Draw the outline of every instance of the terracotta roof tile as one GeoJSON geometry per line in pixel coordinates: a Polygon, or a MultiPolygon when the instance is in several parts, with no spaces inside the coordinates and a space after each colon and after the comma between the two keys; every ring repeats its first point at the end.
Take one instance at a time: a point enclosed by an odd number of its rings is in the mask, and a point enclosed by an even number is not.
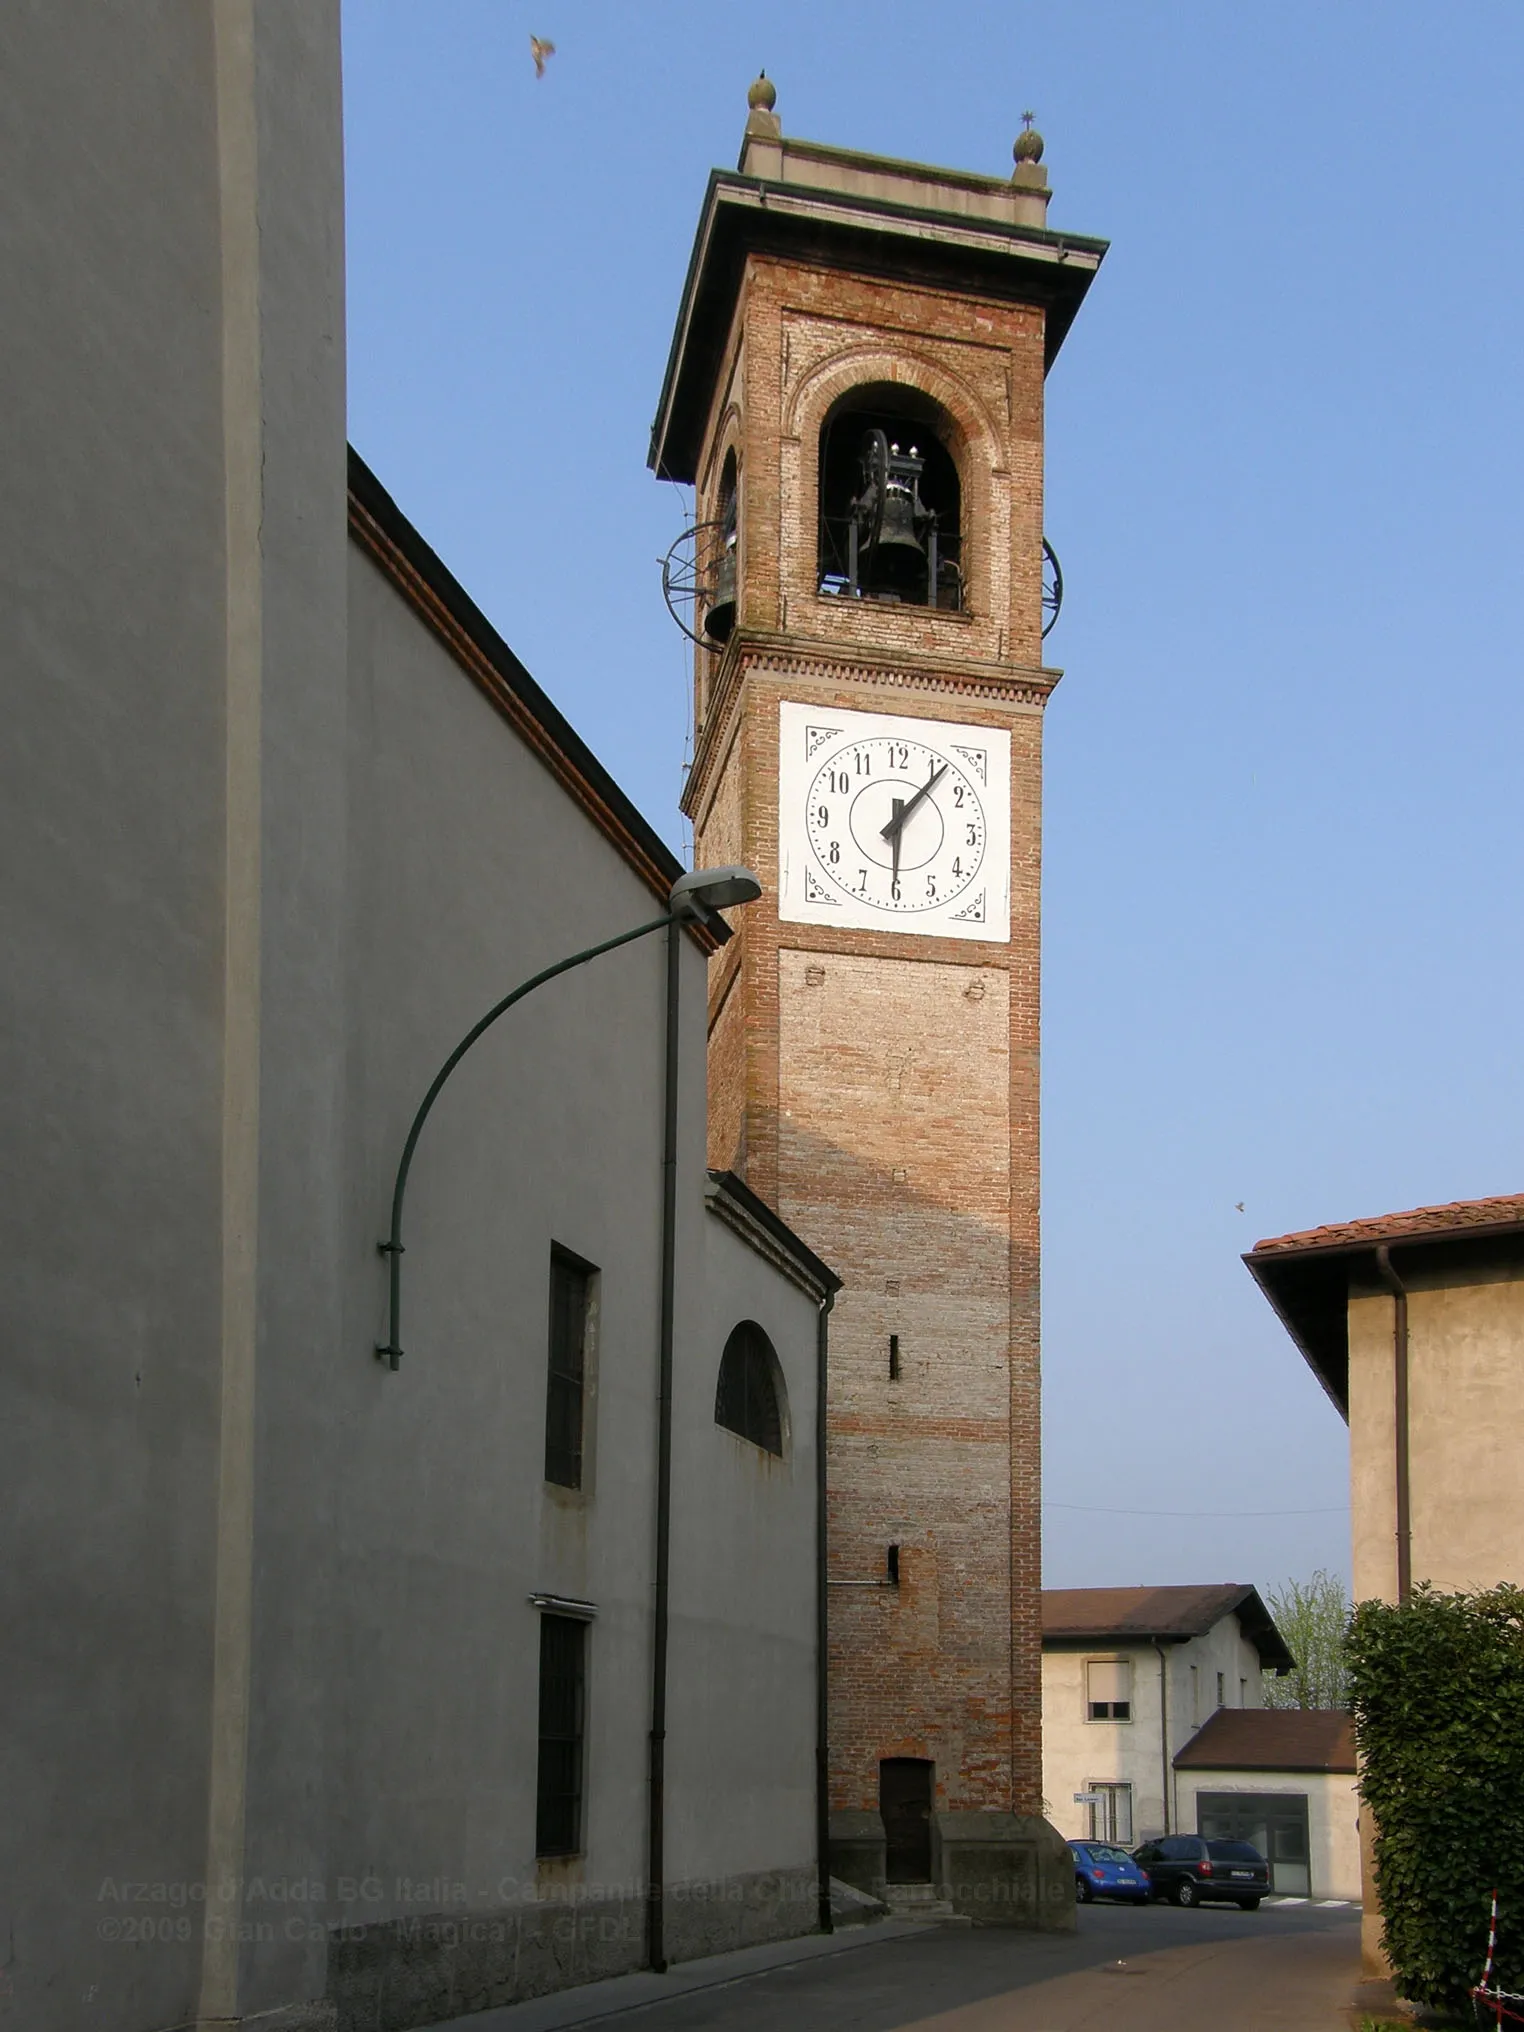
{"type": "Polygon", "coordinates": [[[1260,1240],[1252,1252],[1255,1256],[1310,1248],[1371,1245],[1407,1237],[1462,1232],[1469,1228],[1502,1226],[1512,1223],[1524,1224],[1524,1195],[1507,1195],[1428,1206],[1368,1219],[1339,1223],[1260,1240]]]}
{"type": "Polygon", "coordinates": [[[1357,1767],[1351,1714],[1343,1710],[1223,1708],[1218,1710],[1173,1759],[1176,1769],[1317,1771],[1353,1773],[1357,1767]]]}
{"type": "Polygon", "coordinates": [[[1227,1614],[1237,1613],[1247,1639],[1256,1645],[1266,1669],[1285,1671],[1293,1661],[1255,1588],[1247,1583],[1042,1590],[1043,1637],[1045,1641],[1146,1642],[1157,1639],[1178,1642],[1207,1633],[1227,1614]]]}

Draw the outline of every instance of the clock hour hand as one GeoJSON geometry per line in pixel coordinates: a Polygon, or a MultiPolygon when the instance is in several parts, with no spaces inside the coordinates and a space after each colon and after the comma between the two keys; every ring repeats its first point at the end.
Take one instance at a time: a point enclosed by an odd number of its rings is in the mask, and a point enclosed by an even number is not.
{"type": "Polygon", "coordinates": [[[895,797],[892,801],[892,814],[890,825],[883,830],[882,836],[890,838],[892,847],[892,879],[897,880],[898,876],[901,847],[903,816],[905,808],[905,801],[895,797]]]}
{"type": "Polygon", "coordinates": [[[905,822],[936,786],[948,766],[945,762],[936,768],[928,780],[909,801],[902,804],[899,800],[894,800],[893,813],[889,822],[881,831],[881,837],[892,840],[897,847],[905,822]]]}

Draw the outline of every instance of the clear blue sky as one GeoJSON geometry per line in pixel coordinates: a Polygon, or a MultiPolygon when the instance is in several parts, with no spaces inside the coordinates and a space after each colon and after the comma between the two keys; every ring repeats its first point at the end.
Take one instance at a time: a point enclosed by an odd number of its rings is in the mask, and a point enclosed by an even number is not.
{"type": "Polygon", "coordinates": [[[350,404],[353,441],[581,732],[675,845],[688,661],[661,603],[656,560],[683,521],[683,499],[645,472],[646,442],[707,170],[736,159],[750,78],[767,66],[787,133],[1003,175],[1025,106],[1046,134],[1055,226],[1111,238],[1113,249],[1050,381],[1048,529],[1065,567],[1068,604],[1048,649],[1067,674],[1049,710],[1045,942],[1045,1298],[1047,1577],[1051,1584],[1257,1580],[1347,1564],[1344,1429],[1237,1261],[1257,1237],[1324,1221],[1523,1188],[1521,702],[1524,9],[1514,0],[1278,0],[1276,5],[938,1],[346,0],[350,404]],[[558,45],[540,82],[528,57],[530,31],[558,45]]]}

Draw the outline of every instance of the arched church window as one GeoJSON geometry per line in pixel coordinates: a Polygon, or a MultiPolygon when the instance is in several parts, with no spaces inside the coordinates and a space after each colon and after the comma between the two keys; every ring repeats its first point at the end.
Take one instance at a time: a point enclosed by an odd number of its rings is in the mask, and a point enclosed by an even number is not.
{"type": "Polygon", "coordinates": [[[715,1405],[715,1422],[777,1457],[783,1454],[783,1416],[781,1368],[773,1345],[761,1326],[750,1320],[739,1323],[728,1336],[721,1359],[715,1405]]]}
{"type": "Polygon", "coordinates": [[[822,425],[819,455],[819,592],[831,596],[961,610],[964,603],[962,510],[958,468],[949,446],[951,425],[935,404],[915,391],[887,384],[856,388],[838,400],[822,425]]]}

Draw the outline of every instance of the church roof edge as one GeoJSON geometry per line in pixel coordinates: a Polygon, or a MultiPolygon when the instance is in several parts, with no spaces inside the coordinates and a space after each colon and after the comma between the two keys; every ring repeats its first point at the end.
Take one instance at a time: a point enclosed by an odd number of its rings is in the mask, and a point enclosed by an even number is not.
{"type": "MultiPolygon", "coordinates": [[[[685,867],[558,709],[352,446],[348,448],[349,531],[402,597],[547,768],[638,877],[663,901],[685,867]]],[[[688,935],[706,952],[716,950],[733,934],[717,913],[711,921],[687,923],[688,935]]]]}

